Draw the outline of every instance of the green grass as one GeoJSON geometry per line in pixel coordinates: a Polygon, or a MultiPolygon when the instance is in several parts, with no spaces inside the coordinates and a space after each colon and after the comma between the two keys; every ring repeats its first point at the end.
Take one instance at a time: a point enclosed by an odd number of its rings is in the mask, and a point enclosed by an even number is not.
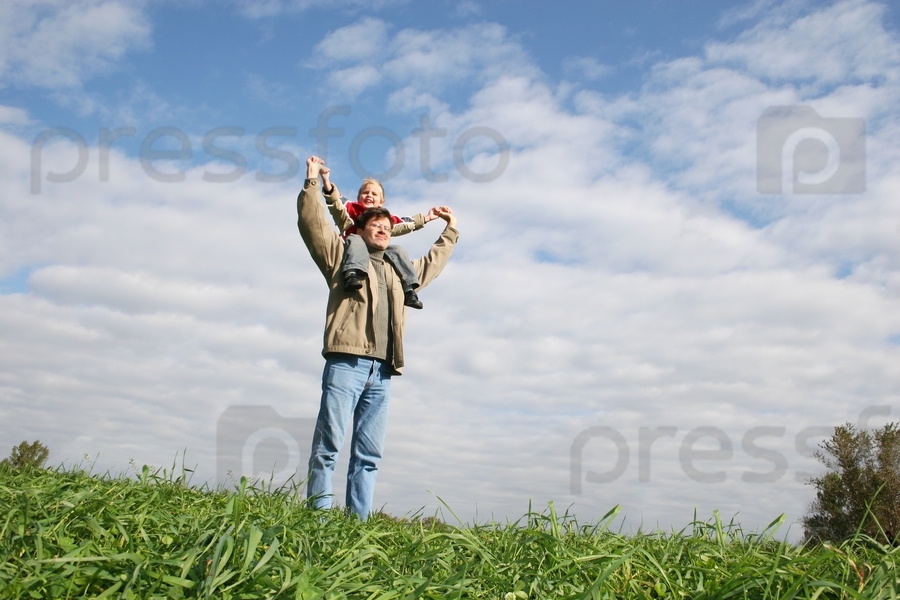
{"type": "Polygon", "coordinates": [[[338,511],[312,511],[293,493],[244,489],[238,493],[191,488],[179,477],[144,469],[137,479],[93,476],[80,470],[1,469],[0,480],[0,597],[5,598],[373,598],[469,598],[506,600],[536,598],[898,598],[897,550],[862,537],[834,546],[801,547],[773,539],[782,517],[760,534],[744,534],[735,523],[723,524],[716,513],[708,522],[695,521],[682,532],[623,534],[608,531],[604,525],[615,517],[615,508],[602,522],[583,526],[568,515],[558,515],[552,504],[542,513],[529,513],[516,523],[453,527],[432,518],[399,519],[376,513],[365,524],[338,511]]]}

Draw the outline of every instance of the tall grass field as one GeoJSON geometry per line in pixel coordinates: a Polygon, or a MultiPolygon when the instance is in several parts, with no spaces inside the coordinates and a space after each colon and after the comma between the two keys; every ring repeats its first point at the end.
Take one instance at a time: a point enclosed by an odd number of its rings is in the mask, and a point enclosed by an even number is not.
{"type": "Polygon", "coordinates": [[[516,522],[452,526],[433,518],[396,518],[377,513],[364,523],[339,511],[313,511],[294,490],[269,492],[246,485],[233,492],[189,487],[182,473],[153,472],[145,467],[136,478],[99,476],[77,469],[14,469],[0,466],[0,598],[131,598],[444,599],[488,599],[717,598],[898,598],[900,590],[896,548],[862,537],[834,545],[796,546],[776,538],[783,516],[762,532],[745,533],[735,523],[723,523],[715,512],[708,520],[689,523],[683,531],[622,534],[606,528],[618,512],[614,509],[599,523],[581,524],[567,514],[559,515],[552,504],[542,512],[529,512],[516,522]]]}

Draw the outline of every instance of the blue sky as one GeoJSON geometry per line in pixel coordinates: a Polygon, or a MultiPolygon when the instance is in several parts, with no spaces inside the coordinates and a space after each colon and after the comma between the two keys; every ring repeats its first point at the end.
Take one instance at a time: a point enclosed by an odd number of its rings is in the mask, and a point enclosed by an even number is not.
{"type": "MultiPolygon", "coordinates": [[[[626,527],[680,527],[717,509],[752,530],[787,512],[793,540],[813,490],[802,481],[818,468],[808,455],[830,426],[846,422],[879,425],[900,412],[900,101],[900,9],[887,3],[864,1],[557,3],[402,2],[48,0],[4,3],[0,22],[0,447],[39,438],[51,448],[51,461],[73,463],[88,455],[100,471],[125,472],[134,464],[168,465],[183,451],[199,482],[216,483],[222,469],[280,472],[305,463],[303,426],[317,409],[326,288],[296,233],[295,199],[303,176],[290,170],[320,148],[311,130],[328,127],[327,158],[340,188],[350,195],[363,175],[383,176],[389,208],[406,215],[447,203],[459,216],[460,243],[445,273],[421,294],[426,309],[408,316],[408,367],[394,385],[388,443],[375,500],[393,514],[437,510],[439,495],[464,519],[513,518],[552,499],[588,522],[621,503],[626,527]],[[251,451],[239,468],[225,458],[227,448],[251,451]],[[121,132],[104,156],[97,140],[121,132]],[[170,161],[157,153],[191,147],[170,161]]],[[[424,252],[439,232],[435,224],[401,241],[413,254],[424,252]]]]}

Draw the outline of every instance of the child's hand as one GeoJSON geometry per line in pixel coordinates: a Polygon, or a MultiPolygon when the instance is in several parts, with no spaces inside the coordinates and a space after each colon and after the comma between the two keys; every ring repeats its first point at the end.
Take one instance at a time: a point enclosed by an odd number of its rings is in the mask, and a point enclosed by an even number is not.
{"type": "Polygon", "coordinates": [[[330,169],[326,166],[322,165],[320,172],[322,177],[323,187],[323,192],[331,194],[334,190],[333,185],[330,181],[330,169]]]}

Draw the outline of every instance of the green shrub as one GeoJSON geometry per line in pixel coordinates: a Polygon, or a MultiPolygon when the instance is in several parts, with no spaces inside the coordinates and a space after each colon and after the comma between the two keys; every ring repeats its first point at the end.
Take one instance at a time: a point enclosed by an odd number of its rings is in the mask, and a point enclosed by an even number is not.
{"type": "Polygon", "coordinates": [[[814,456],[828,468],[828,472],[809,481],[816,489],[816,497],[810,507],[810,513],[802,519],[806,539],[813,542],[842,541],[860,532],[883,543],[894,543],[900,534],[900,429],[895,422],[873,431],[857,430],[850,423],[835,428],[834,434],[821,445],[821,449],[814,456]]]}
{"type": "Polygon", "coordinates": [[[18,446],[13,447],[9,458],[0,461],[0,465],[5,465],[17,469],[21,469],[26,467],[30,467],[39,469],[43,467],[49,456],[49,449],[37,440],[30,444],[26,441],[22,441],[18,446]]]}

